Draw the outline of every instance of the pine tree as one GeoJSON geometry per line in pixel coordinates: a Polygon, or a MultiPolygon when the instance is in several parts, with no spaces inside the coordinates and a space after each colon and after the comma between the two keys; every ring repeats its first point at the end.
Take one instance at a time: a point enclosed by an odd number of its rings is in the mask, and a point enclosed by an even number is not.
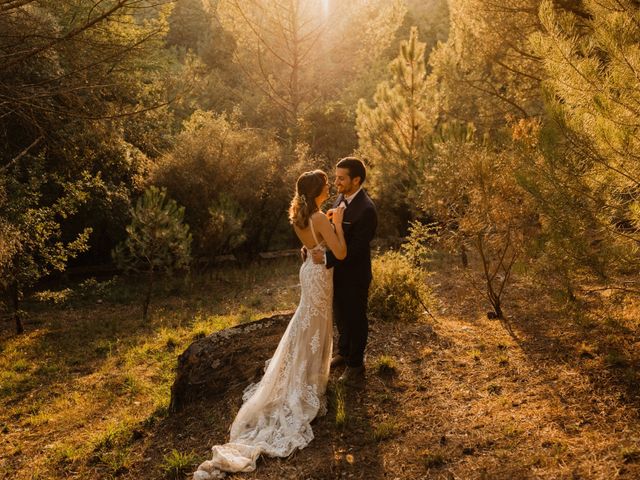
{"type": "Polygon", "coordinates": [[[447,121],[473,122],[481,135],[488,133],[495,136],[505,124],[505,117],[527,118],[540,114],[542,110],[540,91],[542,64],[529,43],[529,36],[540,28],[537,12],[538,0],[511,0],[507,2],[497,2],[493,0],[449,0],[450,27],[448,40],[436,47],[429,60],[433,74],[438,79],[438,94],[442,110],[441,116],[447,121]]]}
{"type": "Polygon", "coordinates": [[[432,130],[436,119],[436,106],[432,94],[434,90],[427,75],[425,61],[425,44],[419,41],[417,28],[412,28],[409,39],[401,43],[399,54],[390,64],[391,80],[380,83],[374,96],[375,107],[369,107],[364,99],[360,100],[357,111],[357,127],[360,153],[371,163],[371,182],[374,195],[378,198],[381,210],[388,209],[398,221],[396,228],[401,232],[405,230],[413,213],[417,188],[424,168],[425,140],[432,130]]]}
{"type": "Polygon", "coordinates": [[[547,78],[545,82],[547,103],[551,119],[546,130],[544,158],[530,175],[529,188],[538,200],[544,215],[546,250],[552,260],[566,264],[572,269],[585,269],[604,278],[613,279],[620,271],[637,272],[640,266],[640,117],[640,9],[637,2],[626,0],[585,1],[586,17],[556,10],[551,0],[543,2],[539,10],[544,32],[533,37],[533,42],[539,55],[543,57],[547,78]]]}
{"type": "Polygon", "coordinates": [[[190,247],[192,239],[188,225],[183,223],[184,215],[184,207],[179,207],[174,200],[167,198],[166,190],[151,186],[145,191],[143,196],[139,198],[135,208],[131,211],[132,217],[131,223],[127,228],[128,237],[124,242],[117,246],[113,253],[114,259],[124,270],[147,273],[147,286],[143,302],[143,318],[146,319],[156,276],[162,273],[167,274],[177,270],[186,268],[190,261],[190,247]]]}

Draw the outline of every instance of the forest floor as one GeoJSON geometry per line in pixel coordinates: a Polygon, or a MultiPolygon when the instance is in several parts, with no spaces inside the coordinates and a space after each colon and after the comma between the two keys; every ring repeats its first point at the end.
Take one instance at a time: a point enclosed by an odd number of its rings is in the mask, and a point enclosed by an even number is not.
{"type": "MultiPolygon", "coordinates": [[[[234,480],[328,479],[585,479],[640,478],[640,304],[623,294],[594,288],[571,303],[541,288],[523,274],[515,276],[506,299],[504,320],[488,320],[479,277],[468,274],[446,258],[433,262],[428,280],[433,290],[433,318],[423,314],[413,323],[387,323],[372,321],[367,357],[367,383],[359,390],[339,388],[334,372],[329,383],[329,413],[313,422],[315,438],[309,446],[285,459],[260,459],[256,473],[231,475],[234,480]]],[[[244,269],[226,268],[212,275],[192,278],[188,286],[167,283],[149,321],[142,323],[132,290],[126,283],[100,282],[40,295],[42,303],[31,302],[26,335],[17,337],[4,324],[0,344],[0,479],[115,478],[143,480],[173,478],[171,470],[189,472],[209,456],[210,446],[226,441],[227,430],[239,406],[241,394],[239,387],[215,398],[204,398],[175,415],[166,412],[176,358],[194,338],[237,323],[293,309],[297,301],[297,261],[284,259],[244,269]]]]}

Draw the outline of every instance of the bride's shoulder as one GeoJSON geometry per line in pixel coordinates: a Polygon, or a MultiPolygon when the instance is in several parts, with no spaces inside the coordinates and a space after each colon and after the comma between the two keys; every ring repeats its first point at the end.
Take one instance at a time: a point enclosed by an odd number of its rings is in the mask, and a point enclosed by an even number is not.
{"type": "Polygon", "coordinates": [[[325,214],[321,211],[315,211],[311,216],[311,218],[315,221],[319,221],[326,220],[327,218],[325,214]]]}
{"type": "Polygon", "coordinates": [[[319,211],[313,213],[310,218],[314,221],[314,225],[320,225],[325,223],[329,224],[329,220],[325,214],[319,211]]]}

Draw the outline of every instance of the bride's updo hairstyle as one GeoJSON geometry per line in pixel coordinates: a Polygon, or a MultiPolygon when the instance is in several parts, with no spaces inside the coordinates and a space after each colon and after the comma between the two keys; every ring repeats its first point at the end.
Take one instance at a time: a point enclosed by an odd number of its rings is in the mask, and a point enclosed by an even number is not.
{"type": "Polygon", "coordinates": [[[328,180],[326,173],[321,170],[314,170],[302,174],[298,179],[296,183],[296,191],[289,209],[289,222],[302,230],[308,226],[310,216],[318,210],[315,200],[321,193],[328,180]]]}

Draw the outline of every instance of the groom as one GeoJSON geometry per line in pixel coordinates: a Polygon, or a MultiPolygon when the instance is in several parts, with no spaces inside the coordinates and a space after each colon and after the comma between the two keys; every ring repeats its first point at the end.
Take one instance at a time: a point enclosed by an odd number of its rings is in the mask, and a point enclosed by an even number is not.
{"type": "Polygon", "coordinates": [[[337,260],[330,251],[326,251],[326,261],[323,252],[316,250],[312,252],[314,263],[321,264],[326,262],[327,268],[334,267],[333,281],[334,285],[333,312],[339,334],[338,352],[331,362],[332,367],[347,365],[339,381],[349,385],[356,385],[364,379],[364,353],[368,335],[367,305],[368,301],[368,290],[372,279],[370,245],[377,227],[377,214],[375,205],[362,187],[366,177],[366,170],[362,161],[353,157],[347,157],[340,160],[336,166],[334,183],[339,195],[333,207],[345,206],[343,226],[347,249],[347,257],[342,260],[337,260]]]}

